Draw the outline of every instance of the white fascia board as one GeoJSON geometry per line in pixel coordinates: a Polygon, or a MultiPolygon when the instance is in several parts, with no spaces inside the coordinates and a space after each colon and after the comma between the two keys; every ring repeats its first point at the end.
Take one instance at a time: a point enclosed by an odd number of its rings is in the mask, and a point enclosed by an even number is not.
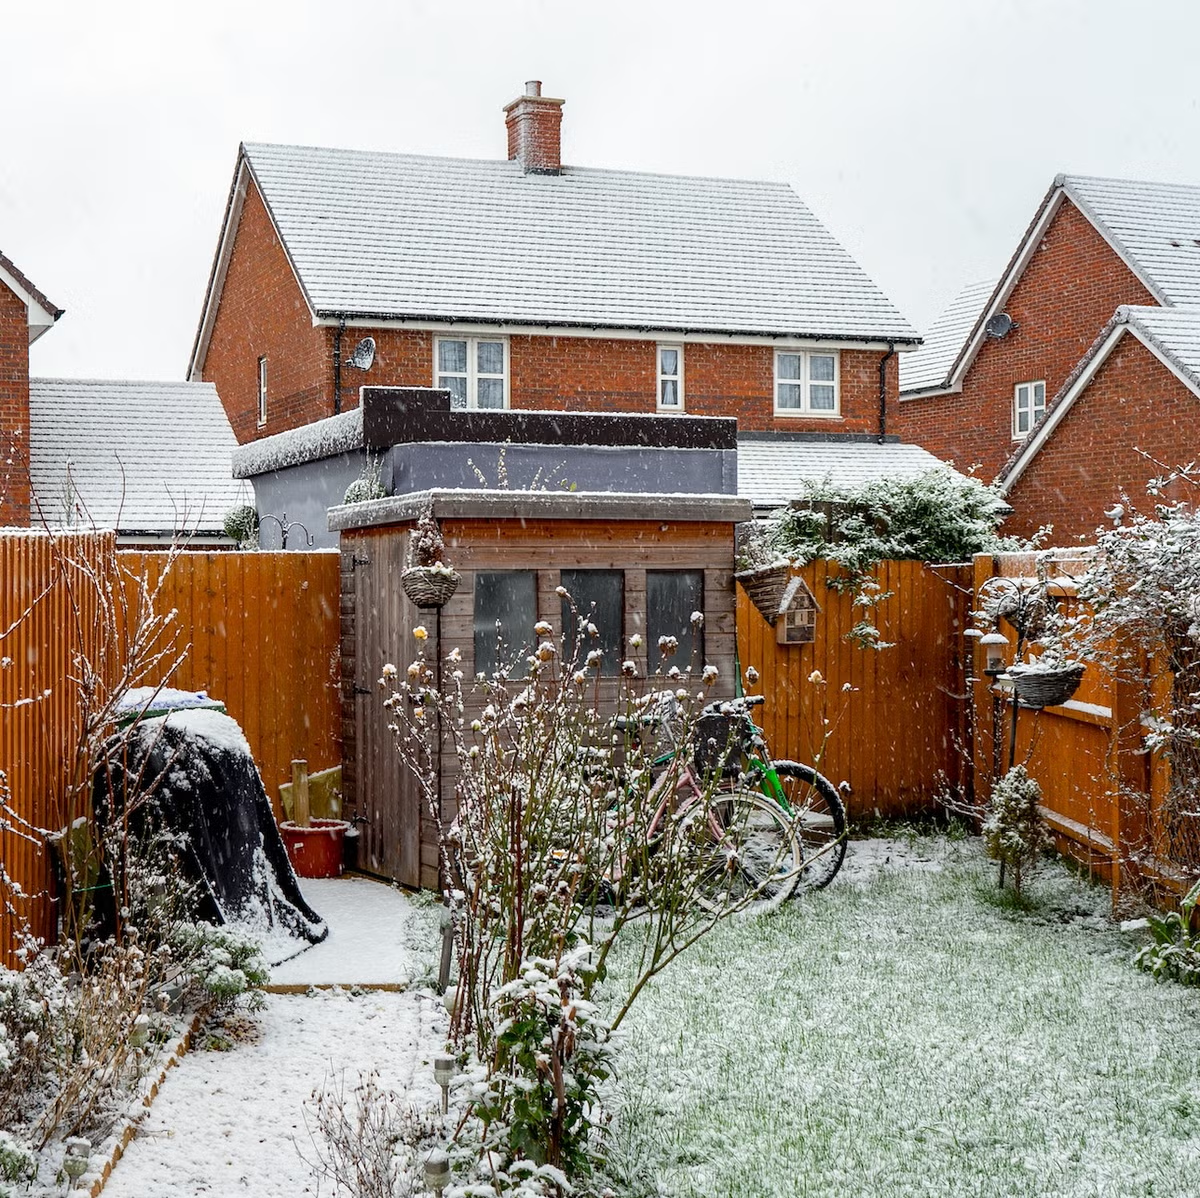
{"type": "Polygon", "coordinates": [[[952,367],[948,383],[960,390],[964,380],[986,338],[986,327],[991,318],[1002,311],[1033,255],[1042,241],[1049,226],[1060,209],[1065,193],[1062,183],[1056,183],[1053,195],[1044,204],[1042,215],[1030,229],[973,329],[966,347],[952,367]]]}
{"type": "Polygon", "coordinates": [[[913,401],[961,393],[964,388],[961,381],[955,385],[948,386],[942,385],[928,388],[916,389],[900,393],[898,397],[900,402],[913,401]]]}
{"type": "MultiPolygon", "coordinates": [[[[1007,497],[1012,488],[1090,383],[1124,334],[1133,330],[1126,323],[1115,327],[1061,400],[1054,403],[1046,417],[1026,439],[1010,471],[996,491],[1003,497],[1007,497]]],[[[1153,351],[1161,358],[1159,351],[1150,346],[1153,351]]]]}
{"type": "Polygon", "coordinates": [[[254,185],[279,244],[282,248],[298,288],[315,321],[313,305],[274,217],[268,200],[254,173],[248,157],[243,150],[239,156],[239,160],[204,305],[203,313],[187,375],[188,381],[200,381],[223,289],[250,183],[254,185]]]}
{"type": "Polygon", "coordinates": [[[247,192],[248,172],[244,153],[239,152],[239,158],[207,287],[200,322],[187,373],[188,381],[200,381],[220,302],[236,235],[239,227],[247,192]]]}
{"type": "Polygon", "coordinates": [[[30,331],[29,341],[30,344],[55,323],[55,315],[50,312],[23,286],[7,271],[0,267],[0,280],[26,305],[28,326],[30,331]]]}
{"type": "MultiPolygon", "coordinates": [[[[398,329],[444,333],[460,333],[465,336],[546,336],[614,340],[659,341],[675,343],[712,343],[831,349],[844,349],[901,352],[901,346],[889,340],[859,340],[820,338],[799,338],[783,334],[734,334],[698,331],[682,333],[674,330],[649,330],[614,328],[603,326],[566,326],[517,323],[488,323],[452,320],[346,317],[345,328],[378,329],[398,329]]],[[[340,327],[341,317],[312,317],[313,327],[340,327]]]]}
{"type": "Polygon", "coordinates": [[[1090,209],[1086,203],[1069,185],[1069,181],[1064,184],[1067,195],[1072,202],[1093,226],[1106,243],[1161,306],[1168,307],[1173,305],[1151,278],[1144,274],[1141,268],[1128,254],[1124,247],[1102,220],[1090,209]]]}

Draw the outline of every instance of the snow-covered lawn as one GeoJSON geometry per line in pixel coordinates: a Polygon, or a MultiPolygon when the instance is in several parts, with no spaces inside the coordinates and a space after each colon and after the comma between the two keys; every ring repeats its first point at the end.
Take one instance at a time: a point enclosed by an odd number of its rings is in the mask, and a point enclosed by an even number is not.
{"type": "Polygon", "coordinates": [[[624,1110],[614,1163],[626,1171],[625,1194],[721,1195],[725,1198],[969,1195],[973,1198],[1183,1196],[1200,1194],[1200,992],[1150,980],[1129,964],[1138,939],[1107,922],[1107,894],[1050,865],[1033,884],[1036,909],[1019,913],[995,898],[995,870],[972,841],[919,840],[854,843],[844,874],[833,887],[761,920],[731,922],[685,955],[656,980],[626,1023],[630,1037],[620,1056],[624,1110]]]}

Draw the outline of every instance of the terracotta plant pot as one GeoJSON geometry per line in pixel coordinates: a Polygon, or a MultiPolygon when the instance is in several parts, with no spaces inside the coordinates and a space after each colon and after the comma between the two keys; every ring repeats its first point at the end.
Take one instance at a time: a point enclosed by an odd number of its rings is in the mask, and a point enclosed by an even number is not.
{"type": "Polygon", "coordinates": [[[293,867],[298,876],[306,878],[331,878],[340,876],[344,867],[344,838],[350,826],[345,820],[314,818],[308,828],[291,821],[280,823],[280,831],[293,867]]]}
{"type": "Polygon", "coordinates": [[[453,596],[460,582],[460,575],[453,571],[435,570],[430,567],[413,566],[404,570],[401,575],[402,586],[409,599],[418,607],[441,607],[453,596]]]}

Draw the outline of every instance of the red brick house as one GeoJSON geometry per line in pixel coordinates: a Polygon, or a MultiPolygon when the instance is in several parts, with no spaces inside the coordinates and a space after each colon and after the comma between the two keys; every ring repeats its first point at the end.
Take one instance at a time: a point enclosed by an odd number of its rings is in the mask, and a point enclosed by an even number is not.
{"type": "Polygon", "coordinates": [[[899,351],[918,345],[918,335],[787,185],[580,168],[561,163],[559,132],[563,105],[532,83],[506,108],[508,160],[464,160],[274,145],[242,145],[190,365],[190,378],[215,382],[240,443],[275,434],[356,406],[361,385],[447,388],[455,406],[736,416],[743,431],[857,439],[865,451],[891,452],[899,351]],[[352,364],[353,349],[369,336],[375,345],[369,372],[352,364]]]}
{"type": "Polygon", "coordinates": [[[29,346],[51,327],[63,312],[49,301],[7,257],[0,253],[0,525],[27,527],[30,523],[29,443],[30,413],[29,376],[29,346]]]}
{"type": "MultiPolygon", "coordinates": [[[[1118,502],[1125,493],[1134,505],[1146,506],[1146,484],[1175,468],[1200,461],[1200,307],[1121,306],[1047,408],[1045,415],[998,474],[999,489],[1016,511],[1005,527],[1023,536],[1036,531],[1039,513],[1052,514],[1056,543],[1092,538],[1096,528],[1120,516],[1118,502]]],[[[1168,497],[1196,499],[1195,492],[1168,497]]]]}
{"type": "MultiPolygon", "coordinates": [[[[1097,337],[1108,344],[1115,311],[1120,307],[1179,309],[1200,303],[1200,188],[1075,176],[1057,177],[998,283],[967,288],[937,321],[921,350],[902,359],[896,432],[964,469],[976,466],[987,481],[1002,475],[1016,513],[1009,527],[1028,532],[1047,522],[1055,525],[1055,539],[1071,538],[1095,528],[1094,512],[1109,509],[1122,488],[1134,492],[1148,477],[1134,448],[1169,448],[1176,433],[1164,441],[1152,415],[1158,396],[1134,389],[1116,410],[1077,400],[1060,403],[1068,386],[1077,387],[1085,362],[1095,363],[1097,337]],[[1076,448],[1048,449],[1051,436],[1073,437],[1076,448]],[[1085,418],[1104,424],[1083,437],[1077,427],[1085,418]],[[1036,481],[1054,460],[1058,475],[1036,481]],[[1043,419],[1056,406],[1061,414],[1053,423],[1043,419]],[[1062,474],[1075,453],[1074,474],[1062,474]],[[1082,444],[1091,444],[1094,451],[1078,456],[1082,444]]],[[[1111,345],[1122,344],[1118,358],[1145,356],[1127,332],[1142,325],[1123,323],[1111,345]]],[[[1158,382],[1163,362],[1143,376],[1158,382]]],[[[1186,421],[1189,404],[1171,419],[1186,421]]]]}

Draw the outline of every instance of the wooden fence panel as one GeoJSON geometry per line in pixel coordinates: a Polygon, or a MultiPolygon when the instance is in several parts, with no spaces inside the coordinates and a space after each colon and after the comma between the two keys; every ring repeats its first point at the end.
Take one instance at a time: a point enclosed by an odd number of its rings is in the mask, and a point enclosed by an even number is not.
{"type": "MultiPolygon", "coordinates": [[[[224,702],[229,713],[242,727],[278,815],[278,786],[290,780],[290,760],[304,757],[313,771],[341,764],[338,658],[339,646],[339,559],[336,551],[318,552],[189,552],[176,556],[161,589],[160,608],[177,611],[181,645],[190,645],[187,657],[169,684],[178,688],[205,691],[224,702]]],[[[156,582],[167,564],[167,553],[124,551],[119,556],[125,567],[156,582]]]]}
{"type": "Polygon", "coordinates": [[[969,773],[961,732],[964,703],[964,632],[968,622],[971,567],[959,566],[929,568],[918,562],[882,563],[875,574],[885,598],[868,614],[855,606],[852,595],[828,586],[837,568],[817,561],[799,570],[820,604],[815,642],[803,645],[778,645],[774,630],[739,588],[737,618],[740,667],[758,669],[761,680],[753,687],[768,697],[760,715],[774,755],[812,762],[821,756],[820,769],[837,784],[848,783],[846,798],[851,817],[904,816],[931,808],[938,786],[958,782],[969,773]],[[874,621],[889,649],[864,649],[846,638],[864,614],[874,621]],[[809,681],[815,670],[825,682],[809,681]],[[832,732],[825,742],[826,719],[832,732]]]}
{"type": "MultiPolygon", "coordinates": [[[[97,594],[88,577],[102,577],[110,570],[116,543],[112,533],[60,534],[0,531],[0,771],[5,772],[16,818],[37,829],[60,829],[82,813],[72,771],[80,729],[80,713],[71,682],[75,655],[81,650],[94,659],[98,647],[97,594]]],[[[26,926],[37,937],[50,938],[54,933],[50,862],[40,837],[0,826],[0,863],[11,884],[0,886],[0,963],[12,965],[16,937],[26,926]],[[18,897],[11,882],[27,897],[18,897]]]]}

